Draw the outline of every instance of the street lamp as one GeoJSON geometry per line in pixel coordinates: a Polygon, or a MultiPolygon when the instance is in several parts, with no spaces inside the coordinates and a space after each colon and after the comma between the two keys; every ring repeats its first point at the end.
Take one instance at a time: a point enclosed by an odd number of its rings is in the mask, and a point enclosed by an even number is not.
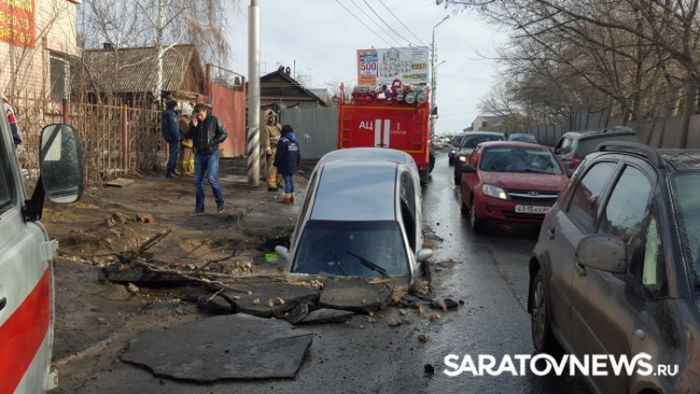
{"type": "Polygon", "coordinates": [[[435,93],[436,89],[436,70],[437,54],[435,50],[436,41],[435,36],[435,32],[437,27],[446,21],[451,15],[446,15],[442,20],[435,24],[432,30],[432,34],[431,53],[432,53],[431,60],[431,84],[433,103],[433,107],[435,107],[436,101],[435,99],[436,95],[435,93]]]}

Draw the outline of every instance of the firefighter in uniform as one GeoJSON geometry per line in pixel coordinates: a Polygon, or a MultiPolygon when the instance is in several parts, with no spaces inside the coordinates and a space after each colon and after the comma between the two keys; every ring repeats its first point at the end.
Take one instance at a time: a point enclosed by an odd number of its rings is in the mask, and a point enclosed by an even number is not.
{"type": "MultiPolygon", "coordinates": [[[[193,176],[195,163],[194,156],[193,143],[192,139],[181,139],[181,153],[179,158],[178,167],[181,175],[186,176],[193,176]]],[[[184,132],[190,129],[191,122],[192,106],[186,103],[181,106],[180,123],[180,130],[184,132]]]]}
{"type": "Polygon", "coordinates": [[[273,112],[269,112],[267,122],[263,130],[262,143],[262,149],[264,150],[266,157],[267,179],[268,191],[277,191],[279,186],[282,184],[281,177],[276,168],[273,164],[274,162],[277,144],[281,136],[281,130],[282,128],[278,121],[277,115],[273,112]]]}

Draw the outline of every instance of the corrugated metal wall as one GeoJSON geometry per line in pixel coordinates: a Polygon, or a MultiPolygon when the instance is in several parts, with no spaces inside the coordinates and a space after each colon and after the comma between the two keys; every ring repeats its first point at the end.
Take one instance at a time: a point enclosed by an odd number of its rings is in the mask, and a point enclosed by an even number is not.
{"type": "Polygon", "coordinates": [[[295,108],[282,110],[281,115],[281,123],[291,125],[295,131],[300,141],[302,159],[317,159],[337,148],[337,135],[338,109],[334,107],[326,108],[295,108]]]}

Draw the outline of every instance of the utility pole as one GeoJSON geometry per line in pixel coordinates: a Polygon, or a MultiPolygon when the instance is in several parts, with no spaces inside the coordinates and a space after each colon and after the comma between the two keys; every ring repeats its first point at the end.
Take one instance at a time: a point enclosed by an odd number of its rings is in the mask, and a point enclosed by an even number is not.
{"type": "Polygon", "coordinates": [[[247,136],[247,159],[248,183],[254,186],[258,186],[260,181],[260,91],[260,58],[259,25],[259,9],[258,0],[251,0],[248,12],[248,116],[249,126],[247,136]]]}
{"type": "Polygon", "coordinates": [[[436,72],[437,62],[436,41],[435,32],[437,27],[448,19],[451,16],[448,14],[439,22],[435,24],[432,30],[431,53],[431,133],[435,133],[434,127],[435,119],[436,115],[432,115],[432,111],[436,106],[436,72]]]}
{"type": "Polygon", "coordinates": [[[163,59],[165,50],[163,46],[163,39],[166,22],[165,7],[166,9],[166,0],[158,0],[158,13],[157,22],[155,27],[156,31],[156,84],[154,94],[154,99],[160,103],[162,94],[163,82],[163,59]]]}

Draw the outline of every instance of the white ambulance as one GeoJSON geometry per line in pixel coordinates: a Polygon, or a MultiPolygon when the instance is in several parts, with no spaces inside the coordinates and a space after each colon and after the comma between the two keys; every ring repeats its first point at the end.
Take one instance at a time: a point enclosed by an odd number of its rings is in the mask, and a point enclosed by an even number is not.
{"type": "Polygon", "coordinates": [[[40,176],[39,181],[31,197],[27,198],[21,171],[15,153],[14,143],[6,117],[0,115],[0,393],[39,393],[57,387],[57,375],[51,364],[54,318],[53,258],[57,248],[57,241],[51,240],[40,221],[44,197],[55,203],[70,203],[79,200],[83,189],[83,180],[80,145],[77,132],[72,126],[59,124],[46,126],[42,132],[40,146],[40,176]]]}

